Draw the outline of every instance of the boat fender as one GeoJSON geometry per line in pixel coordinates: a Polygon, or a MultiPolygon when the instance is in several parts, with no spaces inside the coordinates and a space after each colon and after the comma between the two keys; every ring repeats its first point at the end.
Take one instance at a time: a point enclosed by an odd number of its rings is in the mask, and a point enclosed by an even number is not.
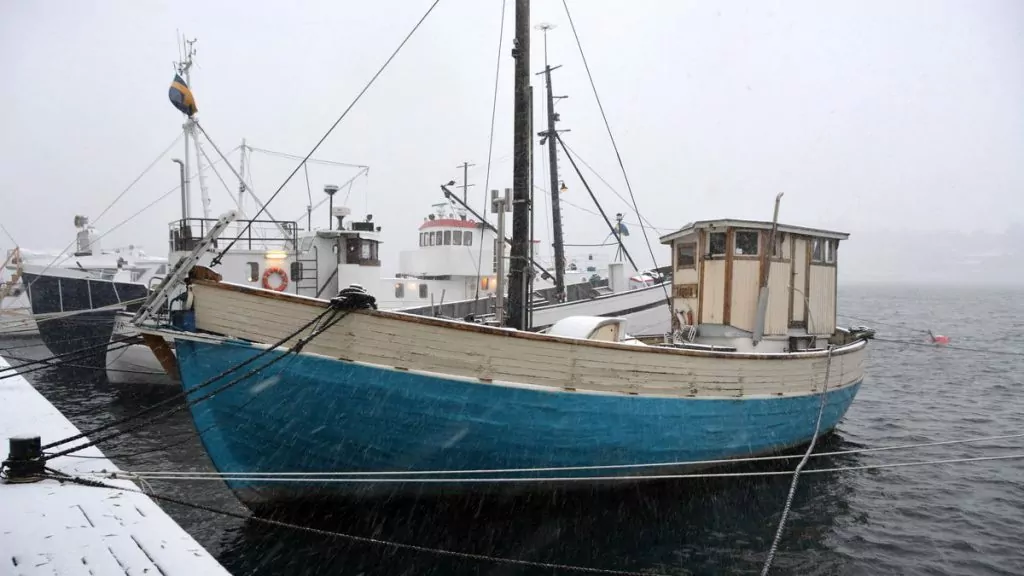
{"type": "Polygon", "coordinates": [[[262,287],[265,289],[282,292],[287,288],[289,281],[287,273],[280,267],[273,266],[266,269],[262,277],[262,287]],[[280,283],[276,286],[272,286],[270,282],[270,277],[275,275],[280,277],[280,283]]]}
{"type": "Polygon", "coordinates": [[[353,284],[341,290],[340,290],[337,296],[331,299],[330,303],[332,308],[349,310],[362,309],[377,309],[377,305],[375,297],[367,292],[361,285],[353,284]]]}

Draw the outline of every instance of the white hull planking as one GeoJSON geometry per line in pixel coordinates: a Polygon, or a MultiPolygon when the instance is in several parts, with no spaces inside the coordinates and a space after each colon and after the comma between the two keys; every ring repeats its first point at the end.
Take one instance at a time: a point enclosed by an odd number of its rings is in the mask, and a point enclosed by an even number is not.
{"type": "MultiPolygon", "coordinates": [[[[828,362],[825,350],[784,354],[747,354],[674,349],[561,338],[391,312],[360,312],[352,313],[304,347],[311,353],[393,367],[479,379],[484,382],[547,387],[581,392],[690,397],[736,398],[811,394],[822,391],[828,362]]],[[[324,302],[298,297],[290,297],[230,284],[197,281],[193,285],[197,329],[264,343],[274,343],[313,319],[326,306],[324,302]]],[[[854,384],[862,379],[866,354],[866,342],[858,342],[834,350],[828,389],[854,384]]]]}

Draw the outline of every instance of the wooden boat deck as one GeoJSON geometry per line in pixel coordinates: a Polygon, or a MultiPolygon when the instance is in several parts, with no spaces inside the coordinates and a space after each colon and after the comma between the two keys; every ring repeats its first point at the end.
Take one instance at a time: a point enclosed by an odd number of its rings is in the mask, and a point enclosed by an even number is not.
{"type": "MultiPolygon", "coordinates": [[[[152,500],[143,494],[46,480],[27,484],[0,484],[0,574],[24,575],[59,574],[63,576],[112,574],[183,576],[229,574],[219,563],[152,500]]],[[[45,443],[79,433],[78,429],[21,376],[0,380],[0,450],[4,459],[8,454],[7,438],[18,435],[39,434],[45,443]]],[[[48,463],[50,467],[70,475],[118,468],[96,448],[92,447],[78,453],[88,458],[60,457],[48,463]]],[[[134,483],[124,480],[105,480],[107,484],[138,488],[134,483]]],[[[11,366],[0,356],[0,373],[11,366]]]]}

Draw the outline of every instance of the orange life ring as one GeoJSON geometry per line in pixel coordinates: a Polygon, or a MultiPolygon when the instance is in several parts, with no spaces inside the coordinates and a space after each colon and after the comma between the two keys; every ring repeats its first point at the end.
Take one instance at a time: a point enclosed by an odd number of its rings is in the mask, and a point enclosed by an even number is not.
{"type": "Polygon", "coordinates": [[[289,281],[287,273],[281,267],[268,267],[265,271],[262,277],[262,284],[263,288],[279,292],[283,292],[287,288],[289,281]],[[279,285],[275,287],[270,285],[269,278],[273,275],[277,275],[282,279],[279,285]]]}

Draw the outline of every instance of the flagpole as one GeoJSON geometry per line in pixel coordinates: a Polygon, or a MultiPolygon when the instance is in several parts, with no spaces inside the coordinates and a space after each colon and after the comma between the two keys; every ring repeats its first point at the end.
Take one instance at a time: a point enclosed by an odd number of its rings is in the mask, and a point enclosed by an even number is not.
{"type": "MultiPolygon", "coordinates": [[[[183,192],[186,202],[184,218],[188,219],[191,215],[191,183],[190,179],[191,167],[191,155],[190,151],[191,141],[194,136],[193,121],[191,117],[186,115],[186,119],[183,125],[184,139],[184,160],[185,178],[183,184],[183,192]]],[[[194,44],[196,40],[183,39],[185,47],[183,60],[177,64],[177,72],[184,78],[187,87],[191,88],[191,80],[190,73],[195,53],[194,44]]]]}

